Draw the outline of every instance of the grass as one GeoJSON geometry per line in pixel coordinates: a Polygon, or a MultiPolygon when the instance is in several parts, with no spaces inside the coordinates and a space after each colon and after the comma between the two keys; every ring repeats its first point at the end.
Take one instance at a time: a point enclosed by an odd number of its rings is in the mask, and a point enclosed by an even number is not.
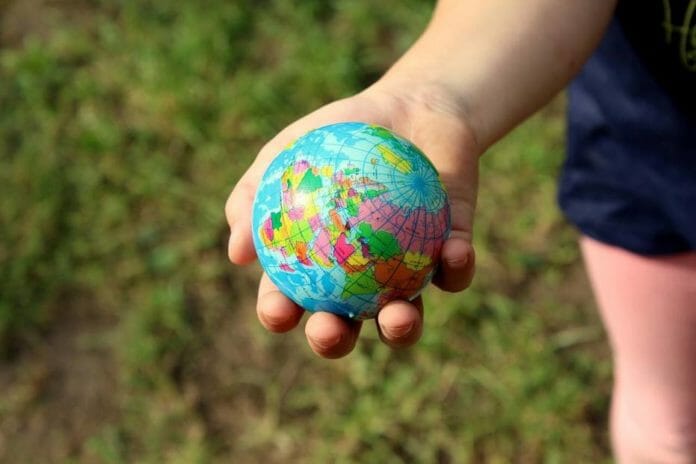
{"type": "MultiPolygon", "coordinates": [[[[184,2],[68,0],[37,4],[36,14],[50,18],[40,30],[29,29],[0,47],[0,366],[0,462],[280,462],[600,462],[608,460],[605,419],[610,381],[608,352],[579,263],[575,234],[563,221],[554,204],[555,177],[562,159],[562,102],[555,102],[484,156],[476,237],[479,265],[473,288],[458,296],[429,291],[425,335],[416,349],[394,352],[382,346],[370,325],[354,354],[337,362],[320,361],[308,349],[300,332],[277,337],[262,331],[255,320],[253,286],[259,270],[231,268],[224,257],[226,228],[222,209],[227,194],[261,145],[287,123],[322,104],[350,94],[371,83],[412,41],[425,24],[433,2],[410,0],[392,4],[363,1],[228,1],[184,2]]],[[[15,3],[0,6],[4,21],[11,21],[15,3]]]]}

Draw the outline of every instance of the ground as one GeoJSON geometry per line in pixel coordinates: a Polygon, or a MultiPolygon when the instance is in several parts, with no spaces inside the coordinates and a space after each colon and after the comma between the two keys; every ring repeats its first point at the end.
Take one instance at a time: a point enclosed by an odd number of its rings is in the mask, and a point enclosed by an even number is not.
{"type": "Polygon", "coordinates": [[[579,258],[575,231],[563,220],[554,203],[555,183],[563,152],[563,98],[558,99],[484,156],[475,235],[479,267],[472,289],[458,296],[428,290],[425,334],[418,347],[396,352],[382,346],[369,323],[355,352],[344,360],[329,362],[313,356],[300,332],[279,336],[264,332],[254,318],[254,290],[259,268],[233,268],[225,258],[226,225],[222,211],[226,195],[261,144],[289,122],[321,104],[352,93],[370,83],[411,42],[426,21],[432,2],[416,0],[381,6],[367,1],[211,1],[203,9],[193,2],[74,0],[0,0],[0,259],[0,445],[0,462],[477,462],[600,462],[609,460],[605,426],[611,377],[608,350],[579,258]]]}

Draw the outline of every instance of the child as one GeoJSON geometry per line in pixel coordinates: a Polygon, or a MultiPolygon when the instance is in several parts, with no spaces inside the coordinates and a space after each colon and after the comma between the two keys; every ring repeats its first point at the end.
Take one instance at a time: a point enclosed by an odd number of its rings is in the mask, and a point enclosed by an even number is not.
{"type": "MultiPolygon", "coordinates": [[[[554,96],[587,64],[569,90],[569,152],[560,187],[560,202],[569,219],[582,231],[581,246],[614,353],[615,383],[612,410],[612,439],[619,462],[696,462],[696,273],[696,142],[688,140],[696,128],[696,0],[572,0],[485,1],[440,0],[430,23],[420,38],[377,83],[355,96],[328,105],[290,125],[266,145],[230,195],[225,209],[231,229],[229,256],[234,263],[245,264],[255,259],[250,230],[251,205],[258,181],[271,159],[291,140],[316,127],[339,121],[364,121],[388,127],[414,141],[427,153],[442,175],[451,199],[453,233],[444,247],[436,284],[446,291],[461,291],[469,285],[475,268],[471,236],[477,189],[477,160],[488,147],[554,96]]],[[[304,330],[313,351],[327,358],[343,357],[353,349],[361,326],[328,313],[313,313],[304,330]]],[[[409,346],[418,340],[422,327],[422,301],[391,303],[380,312],[377,323],[381,339],[391,346],[409,346]]],[[[280,333],[296,327],[303,312],[273,286],[265,275],[259,286],[258,315],[263,326],[280,333]]]]}

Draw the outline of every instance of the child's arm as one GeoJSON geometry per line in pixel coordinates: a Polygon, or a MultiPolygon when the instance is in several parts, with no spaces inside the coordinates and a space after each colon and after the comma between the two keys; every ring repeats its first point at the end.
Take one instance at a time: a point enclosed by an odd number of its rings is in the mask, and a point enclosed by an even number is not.
{"type": "Polygon", "coordinates": [[[598,43],[613,13],[617,0],[488,0],[484,1],[458,0],[439,0],[429,27],[410,49],[387,73],[380,81],[394,86],[402,92],[411,90],[416,98],[429,98],[433,88],[448,101],[434,102],[454,109],[467,118],[481,148],[485,149],[545,103],[566,85],[579,70],[598,43]]]}
{"type": "MultiPolygon", "coordinates": [[[[291,124],[265,146],[231,193],[226,206],[226,214],[231,228],[229,255],[232,262],[244,265],[255,258],[251,232],[251,204],[260,177],[276,154],[293,139],[314,128],[334,122],[357,120],[385,126],[409,138],[422,148],[439,170],[448,189],[451,204],[453,232],[443,248],[440,269],[433,282],[444,290],[459,291],[467,287],[473,275],[474,255],[471,240],[477,185],[477,159],[486,148],[557,93],[579,69],[598,42],[611,16],[616,0],[489,0],[482,2],[470,0],[440,0],[430,24],[420,39],[378,82],[358,95],[332,103],[291,124]]],[[[329,313],[315,313],[308,319],[305,332],[314,352],[326,357],[341,357],[353,349],[361,324],[349,322],[329,313]]],[[[392,302],[378,314],[378,327],[382,340],[392,346],[406,346],[416,342],[422,330],[422,301],[392,302]]],[[[260,321],[268,329],[277,332],[291,330],[299,323],[303,311],[281,294],[264,275],[260,285],[257,309],[260,321]]]]}

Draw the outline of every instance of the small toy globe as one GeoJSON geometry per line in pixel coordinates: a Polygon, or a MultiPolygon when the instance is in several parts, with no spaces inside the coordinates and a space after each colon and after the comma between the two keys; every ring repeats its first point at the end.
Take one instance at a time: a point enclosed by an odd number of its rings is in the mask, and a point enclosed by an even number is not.
{"type": "Polygon", "coordinates": [[[354,122],[329,125],[310,131],[283,150],[270,165],[260,182],[253,208],[253,239],[260,263],[271,280],[284,294],[308,311],[326,311],[353,319],[371,319],[387,302],[397,299],[411,300],[418,296],[433,277],[443,244],[450,231],[450,213],[447,195],[437,171],[422,152],[411,142],[382,127],[354,122]]]}

